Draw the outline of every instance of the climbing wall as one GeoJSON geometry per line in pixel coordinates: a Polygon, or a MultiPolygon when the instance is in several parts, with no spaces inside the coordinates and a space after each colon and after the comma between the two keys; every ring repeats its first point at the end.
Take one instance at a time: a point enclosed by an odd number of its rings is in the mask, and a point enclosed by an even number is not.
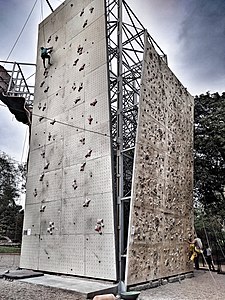
{"type": "Polygon", "coordinates": [[[193,164],[192,156],[193,138],[193,98],[187,91],[156,52],[152,45],[146,41],[145,46],[140,103],[139,108],[139,117],[136,141],[135,158],[132,191],[131,214],[130,218],[127,257],[126,281],[128,285],[132,285],[187,272],[192,268],[188,260],[186,239],[193,230],[192,207],[193,164]]]}
{"type": "Polygon", "coordinates": [[[105,9],[103,0],[89,0],[77,1],[66,1],[52,14],[40,24],[39,31],[35,96],[31,135],[27,188],[21,262],[23,268],[112,280],[116,280],[115,236],[114,231],[114,208],[112,182],[112,172],[108,86],[105,9]],[[40,57],[40,46],[53,47],[51,58],[52,64],[45,72],[40,57]]]}

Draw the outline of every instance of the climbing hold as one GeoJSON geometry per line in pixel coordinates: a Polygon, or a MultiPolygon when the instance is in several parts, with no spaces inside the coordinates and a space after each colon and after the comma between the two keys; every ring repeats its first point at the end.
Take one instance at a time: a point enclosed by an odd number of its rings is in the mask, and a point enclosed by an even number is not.
{"type": "Polygon", "coordinates": [[[84,13],[84,8],[83,8],[80,14],[81,17],[84,13]]]}
{"type": "Polygon", "coordinates": [[[42,87],[44,85],[45,81],[42,81],[41,85],[40,83],[40,87],[42,87]]]}
{"type": "Polygon", "coordinates": [[[86,20],[83,25],[83,27],[84,29],[87,25],[88,20],[86,20]]]}
{"type": "Polygon", "coordinates": [[[86,164],[86,162],[84,162],[81,166],[80,171],[84,171],[84,168],[86,164]]]}
{"type": "Polygon", "coordinates": [[[73,64],[73,66],[76,66],[79,60],[80,59],[76,59],[73,64]]]}
{"type": "Polygon", "coordinates": [[[79,92],[83,89],[83,83],[81,83],[78,89],[78,93],[79,92]]]}
{"type": "Polygon", "coordinates": [[[43,159],[44,157],[45,159],[45,151],[42,151],[41,155],[43,159]]]}
{"type": "Polygon", "coordinates": [[[47,41],[48,44],[51,40],[51,36],[50,36],[47,41]]]}
{"type": "Polygon", "coordinates": [[[43,120],[44,118],[42,115],[39,119],[39,122],[43,120]]]}
{"type": "Polygon", "coordinates": [[[35,198],[37,195],[37,189],[35,188],[33,194],[35,198]]]}
{"type": "Polygon", "coordinates": [[[49,85],[44,91],[44,93],[48,92],[49,88],[49,85]]]}
{"type": "Polygon", "coordinates": [[[76,88],[76,83],[74,81],[72,88],[74,91],[76,88]]]}
{"type": "Polygon", "coordinates": [[[73,4],[72,4],[69,6],[73,7],[73,4]]]}
{"type": "Polygon", "coordinates": [[[81,55],[83,51],[83,47],[80,45],[79,44],[77,52],[80,56],[81,55]]]}
{"type": "Polygon", "coordinates": [[[54,222],[49,221],[51,222],[49,222],[49,227],[47,228],[47,232],[50,233],[51,236],[53,233],[54,228],[55,230],[54,222]]]}
{"type": "Polygon", "coordinates": [[[80,71],[84,70],[85,64],[83,64],[81,68],[80,66],[79,72],[80,71]]]}
{"type": "Polygon", "coordinates": [[[95,227],[95,231],[97,231],[101,236],[102,234],[102,229],[101,225],[97,224],[95,227]]]}
{"type": "Polygon", "coordinates": [[[96,99],[91,103],[90,104],[91,106],[95,106],[97,104],[97,100],[96,99]]]}
{"type": "Polygon", "coordinates": [[[74,189],[75,190],[76,190],[78,186],[77,185],[76,179],[75,181],[74,179],[72,186],[74,189]]]}
{"type": "Polygon", "coordinates": [[[102,227],[104,227],[103,219],[97,219],[97,224],[101,226],[102,227]]]}
{"type": "Polygon", "coordinates": [[[92,7],[89,9],[90,13],[92,13],[94,9],[94,7],[92,7]]]}
{"type": "Polygon", "coordinates": [[[49,123],[52,125],[54,125],[56,121],[55,119],[49,123]]]}
{"type": "Polygon", "coordinates": [[[91,114],[88,119],[89,123],[90,126],[92,122],[93,121],[93,117],[92,119],[91,114]]]}
{"type": "Polygon", "coordinates": [[[45,103],[42,109],[43,112],[46,108],[47,107],[46,103],[45,103]]]}
{"type": "Polygon", "coordinates": [[[46,207],[46,205],[43,205],[42,207],[41,205],[40,212],[44,212],[44,211],[46,207]]]}
{"type": "Polygon", "coordinates": [[[76,104],[82,99],[79,97],[73,102],[76,104]]]}
{"type": "Polygon", "coordinates": [[[85,143],[85,138],[81,138],[80,141],[84,146],[85,143]]]}
{"type": "Polygon", "coordinates": [[[48,75],[48,69],[45,69],[44,73],[43,74],[45,77],[46,79],[48,75]]]}
{"type": "Polygon", "coordinates": [[[38,108],[40,111],[41,107],[41,103],[39,103],[38,108]]]}
{"type": "Polygon", "coordinates": [[[56,36],[55,39],[56,43],[58,39],[58,36],[56,36]]]}
{"type": "Polygon", "coordinates": [[[40,175],[39,181],[43,181],[44,175],[45,175],[44,172],[40,175]]]}
{"type": "Polygon", "coordinates": [[[89,175],[92,179],[93,176],[92,171],[91,173],[90,171],[89,175]]]}
{"type": "Polygon", "coordinates": [[[85,158],[87,158],[91,156],[92,150],[90,148],[89,152],[85,155],[85,158]]]}
{"type": "Polygon", "coordinates": [[[51,139],[51,133],[49,133],[48,136],[48,141],[52,140],[51,139]]]}
{"type": "Polygon", "coordinates": [[[88,207],[91,201],[91,199],[90,198],[86,198],[86,199],[83,204],[83,207],[88,207]]]}
{"type": "Polygon", "coordinates": [[[48,168],[50,164],[50,162],[49,162],[45,165],[44,169],[48,169],[48,168]]]}

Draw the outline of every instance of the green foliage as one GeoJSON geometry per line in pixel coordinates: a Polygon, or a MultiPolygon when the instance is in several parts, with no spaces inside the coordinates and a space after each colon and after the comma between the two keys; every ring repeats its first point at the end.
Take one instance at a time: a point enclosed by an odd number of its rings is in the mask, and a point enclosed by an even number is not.
{"type": "Polygon", "coordinates": [[[206,212],[213,215],[217,215],[225,219],[225,196],[224,192],[225,180],[225,92],[221,96],[217,93],[211,95],[208,93],[205,95],[201,95],[195,98],[195,120],[194,143],[194,188],[195,198],[203,204],[206,212]]]}
{"type": "Polygon", "coordinates": [[[20,194],[24,191],[25,185],[24,186],[25,180],[24,181],[25,171],[25,167],[17,163],[3,152],[0,156],[0,235],[4,236],[8,236],[11,240],[21,240],[22,231],[23,215],[22,206],[16,204],[17,200],[18,201],[20,194]]]}
{"type": "Polygon", "coordinates": [[[205,247],[209,245],[212,249],[218,260],[225,256],[223,250],[225,246],[225,230],[224,226],[225,218],[225,92],[221,96],[217,93],[213,94],[206,93],[206,95],[201,95],[195,98],[194,150],[194,183],[195,209],[195,229],[198,235],[202,240],[205,247]]]}
{"type": "Polygon", "coordinates": [[[20,247],[10,246],[0,246],[0,253],[19,253],[21,252],[21,248],[20,247]]]}

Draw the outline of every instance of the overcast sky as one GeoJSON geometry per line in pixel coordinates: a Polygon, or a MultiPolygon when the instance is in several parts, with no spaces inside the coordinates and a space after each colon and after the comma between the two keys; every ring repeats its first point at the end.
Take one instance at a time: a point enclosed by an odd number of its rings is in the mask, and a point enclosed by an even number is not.
{"type": "MultiPolygon", "coordinates": [[[[225,89],[224,85],[225,79],[225,0],[127,0],[127,2],[145,27],[162,49],[168,56],[168,65],[192,95],[198,95],[207,91],[222,93],[225,89]]],[[[0,0],[0,25],[1,37],[0,60],[6,60],[36,0],[0,0]]],[[[0,106],[0,150],[5,152],[18,161],[26,161],[27,143],[23,152],[24,140],[27,133],[27,126],[17,122],[9,112],[7,108],[0,106]]],[[[36,52],[38,23],[51,12],[48,7],[45,0],[37,0],[34,10],[14,50],[8,60],[12,61],[34,63],[36,62],[36,52]]],[[[49,0],[54,9],[63,2],[59,0],[49,0]]]]}

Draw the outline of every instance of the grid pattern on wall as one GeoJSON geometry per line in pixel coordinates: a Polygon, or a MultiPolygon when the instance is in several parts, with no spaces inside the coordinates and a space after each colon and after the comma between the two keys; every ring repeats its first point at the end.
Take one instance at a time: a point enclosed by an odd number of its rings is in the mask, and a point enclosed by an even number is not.
{"type": "Polygon", "coordinates": [[[21,267],[52,272],[113,280],[117,280],[114,222],[114,204],[113,199],[110,118],[108,87],[105,5],[103,0],[85,0],[81,1],[66,1],[52,14],[40,24],[39,31],[35,96],[33,111],[27,191],[21,261],[21,267]],[[39,52],[41,46],[53,47],[51,58],[52,66],[44,70],[39,52]]]}

